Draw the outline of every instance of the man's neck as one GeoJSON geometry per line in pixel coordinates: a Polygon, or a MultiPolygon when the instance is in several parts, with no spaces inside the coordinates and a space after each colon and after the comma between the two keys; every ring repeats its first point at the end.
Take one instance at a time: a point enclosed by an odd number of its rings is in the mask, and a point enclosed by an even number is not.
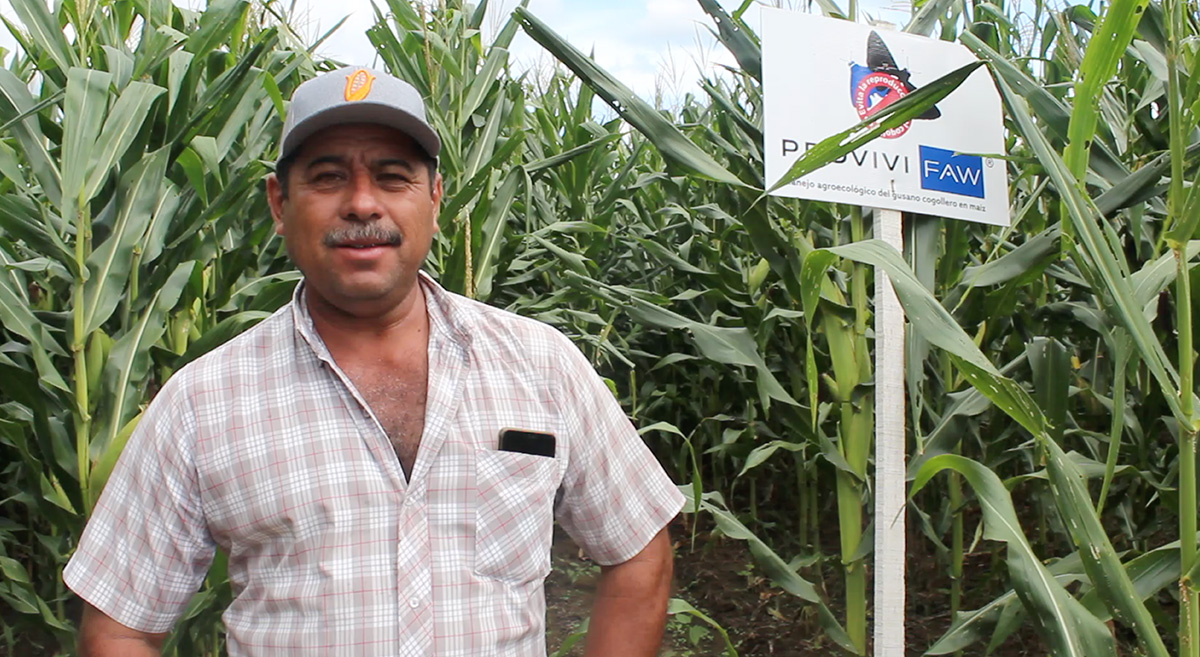
{"type": "Polygon", "coordinates": [[[424,291],[419,281],[414,281],[412,290],[401,303],[384,312],[354,314],[333,306],[311,294],[305,295],[308,312],[312,318],[314,327],[336,360],[341,361],[347,357],[389,360],[401,357],[415,346],[413,341],[418,341],[422,347],[428,343],[429,323],[424,291]]]}

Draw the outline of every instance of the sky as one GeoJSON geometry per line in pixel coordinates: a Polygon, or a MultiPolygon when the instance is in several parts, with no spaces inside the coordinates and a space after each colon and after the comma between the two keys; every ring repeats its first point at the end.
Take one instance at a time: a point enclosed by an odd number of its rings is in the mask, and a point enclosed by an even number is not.
{"type": "MultiPolygon", "coordinates": [[[[670,96],[692,88],[702,72],[735,61],[708,32],[714,25],[695,0],[529,0],[529,10],[580,50],[593,53],[599,64],[640,95],[651,100],[658,91],[670,96]]],[[[346,23],[323,44],[317,52],[349,64],[372,65],[376,57],[364,33],[374,20],[371,0],[297,0],[293,24],[304,37],[314,40],[347,16],[346,23]]],[[[520,33],[511,50],[517,67],[545,67],[553,61],[529,38],[520,33]]],[[[873,7],[866,11],[879,18],[903,25],[909,13],[905,0],[864,0],[863,5],[873,7]]],[[[520,0],[492,0],[486,27],[489,34],[497,31],[520,0]]],[[[753,29],[759,30],[759,14],[755,5],[744,16],[753,29]]],[[[14,40],[0,25],[0,46],[11,48],[14,40]]],[[[205,0],[174,0],[177,4],[191,8],[203,7],[205,0]]],[[[800,6],[803,0],[771,0],[770,5],[800,6]]],[[[13,16],[8,0],[0,0],[0,15],[13,16]]],[[[741,0],[719,0],[729,12],[737,8],[741,0]]]]}
{"type": "MultiPolygon", "coordinates": [[[[598,63],[633,90],[649,99],[657,89],[669,94],[692,87],[702,71],[721,65],[734,65],[734,59],[710,34],[715,25],[695,0],[530,0],[528,7],[531,12],[577,48],[594,55],[598,63]]],[[[325,43],[321,52],[352,64],[370,64],[374,54],[363,33],[374,21],[370,0],[344,0],[335,3],[318,0],[297,0],[306,7],[298,12],[301,23],[316,36],[331,28],[343,16],[349,16],[346,24],[325,43]]],[[[511,46],[514,62],[520,67],[551,65],[551,57],[521,32],[511,46]]],[[[880,18],[905,23],[909,12],[905,0],[867,0],[880,18]]],[[[486,27],[491,34],[498,30],[520,0],[492,0],[486,27]]],[[[758,5],[747,11],[745,19],[757,32],[759,25],[758,5]]],[[[742,0],[718,0],[729,13],[737,9],[742,0]]],[[[774,0],[769,4],[800,5],[800,0],[774,0]]]]}

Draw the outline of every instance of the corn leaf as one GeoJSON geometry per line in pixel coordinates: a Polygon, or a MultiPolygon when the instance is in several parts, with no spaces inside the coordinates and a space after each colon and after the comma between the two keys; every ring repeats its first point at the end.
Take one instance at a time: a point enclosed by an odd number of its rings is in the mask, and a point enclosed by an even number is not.
{"type": "Polygon", "coordinates": [[[138,388],[143,385],[151,364],[150,351],[167,330],[167,313],[174,307],[197,266],[195,262],[189,261],[179,265],[149,299],[148,304],[137,321],[127,332],[116,339],[104,371],[105,388],[110,392],[110,406],[105,410],[96,439],[91,445],[92,459],[98,458],[117,437],[121,428],[137,413],[138,388]]]}
{"type": "MultiPolygon", "coordinates": [[[[1028,393],[1013,380],[1002,375],[984,355],[948,312],[916,278],[893,247],[877,239],[828,249],[827,253],[883,268],[888,275],[915,333],[932,344],[947,351],[973,386],[1011,417],[1036,436],[1045,432],[1045,419],[1028,393]]],[[[818,279],[828,268],[831,262],[828,256],[812,257],[822,251],[815,251],[805,260],[802,280],[807,282],[818,279]]],[[[806,287],[806,309],[814,293],[806,287]]]]}
{"type": "Polygon", "coordinates": [[[1034,553],[1022,531],[1008,491],[997,476],[980,463],[957,455],[947,454],[930,459],[917,475],[910,492],[910,498],[915,495],[937,474],[948,469],[961,474],[975,491],[983,512],[984,537],[1006,543],[1009,578],[1051,653],[1063,657],[1092,657],[1104,655],[1115,656],[1116,651],[1112,635],[1104,625],[1063,587],[1034,553]]]}
{"type": "MultiPolygon", "coordinates": [[[[1046,89],[1035,81],[1012,61],[994,50],[971,31],[965,31],[960,38],[962,43],[988,64],[998,83],[1002,80],[1018,92],[1029,104],[1034,114],[1054,138],[1066,140],[1070,125],[1071,110],[1046,89]]],[[[1090,167],[1106,180],[1113,181],[1123,180],[1130,175],[1130,171],[1106,145],[1099,141],[1093,141],[1089,161],[1090,167]]]]}
{"type": "Polygon", "coordinates": [[[28,31],[33,43],[39,51],[49,56],[58,71],[66,72],[79,62],[77,55],[68,43],[56,16],[51,14],[45,0],[11,0],[10,5],[28,31]]]}
{"type": "Polygon", "coordinates": [[[519,169],[511,170],[501,187],[491,199],[487,210],[488,214],[480,230],[482,239],[478,251],[473,257],[475,288],[476,298],[485,299],[491,297],[492,283],[498,266],[500,249],[504,239],[506,222],[518,191],[525,179],[523,172],[519,169]]]}
{"type": "Polygon", "coordinates": [[[663,117],[658,111],[636,95],[614,77],[559,36],[522,6],[513,13],[528,35],[574,72],[616,111],[656,146],[667,160],[700,177],[741,187],[745,184],[684,135],[675,125],[663,117]]]}
{"type": "MultiPolygon", "coordinates": [[[[959,651],[991,635],[984,654],[991,654],[1019,625],[1027,615],[1020,598],[1015,590],[1011,589],[978,609],[957,614],[950,628],[926,651],[925,655],[940,655],[959,651]]],[[[1065,588],[1087,579],[1078,556],[1074,554],[1048,564],[1047,569],[1059,585],[1065,588]]],[[[1093,614],[1098,612],[1084,604],[1093,614]]],[[[1098,615],[1101,621],[1107,620],[1098,615]]]]}
{"type": "Polygon", "coordinates": [[[54,259],[74,274],[78,267],[74,255],[55,231],[49,229],[42,219],[39,209],[31,202],[17,195],[0,195],[0,229],[10,236],[22,240],[38,252],[54,259]]]}
{"type": "Polygon", "coordinates": [[[154,100],[166,90],[160,86],[138,82],[131,82],[120,95],[110,111],[89,158],[89,173],[81,195],[82,202],[90,201],[115,168],[118,161],[126,152],[136,136],[144,127],[146,117],[154,100]]]}
{"type": "Polygon", "coordinates": [[[1169,653],[1140,595],[1118,557],[1088,495],[1084,478],[1078,467],[1062,450],[1054,440],[1044,440],[1043,445],[1045,450],[1051,491],[1093,585],[1112,616],[1132,629],[1139,638],[1139,645],[1153,657],[1167,657],[1169,653]]]}
{"type": "Polygon", "coordinates": [[[725,654],[729,657],[737,657],[738,654],[731,638],[727,630],[710,617],[697,609],[693,605],[682,599],[678,598],[673,598],[669,601],[667,613],[669,615],[687,614],[702,621],[717,631],[721,636],[725,645],[725,654]]]}
{"type": "Polygon", "coordinates": [[[1115,0],[1107,5],[1103,21],[1089,42],[1079,73],[1079,80],[1075,87],[1075,99],[1068,128],[1068,143],[1063,155],[1064,162],[1076,179],[1082,182],[1086,171],[1090,146],[1096,135],[1099,101],[1105,86],[1114,77],[1119,60],[1133,39],[1139,20],[1149,0],[1115,0]]]}
{"type": "Polygon", "coordinates": [[[126,283],[130,275],[135,247],[143,241],[152,218],[166,169],[168,153],[165,149],[160,149],[139,162],[121,180],[116,201],[118,208],[111,235],[93,252],[87,263],[89,274],[84,290],[84,337],[99,328],[112,314],[124,296],[126,283]]]}
{"type": "Polygon", "coordinates": [[[761,46],[753,33],[745,29],[741,21],[728,15],[716,0],[697,0],[705,13],[709,14],[717,26],[719,39],[734,56],[742,70],[756,80],[762,80],[762,57],[761,46]]]}
{"type": "Polygon", "coordinates": [[[699,505],[701,509],[711,514],[719,530],[730,538],[747,542],[751,553],[767,575],[777,585],[786,591],[816,606],[818,614],[818,619],[827,636],[844,649],[851,652],[856,651],[849,636],[823,600],[813,585],[798,574],[776,553],[732,514],[706,500],[702,500],[699,505]]]}
{"type": "Polygon", "coordinates": [[[917,5],[917,10],[903,31],[908,33],[929,36],[931,32],[950,8],[954,6],[956,0],[930,0],[917,5]]]}
{"type": "Polygon", "coordinates": [[[204,58],[212,51],[222,45],[228,43],[232,34],[250,7],[250,3],[245,0],[212,0],[207,6],[203,15],[203,20],[199,21],[199,29],[189,36],[184,46],[185,50],[200,58],[204,58]]]}
{"type": "MultiPolygon", "coordinates": [[[[112,76],[106,72],[72,67],[68,73],[63,121],[62,191],[63,195],[62,216],[68,221],[77,221],[76,213],[89,199],[83,197],[84,186],[90,172],[92,159],[90,155],[96,143],[104,119],[112,76]]],[[[81,226],[80,232],[87,230],[81,226]]]]}
{"type": "Polygon", "coordinates": [[[800,405],[781,385],[760,354],[752,335],[743,327],[719,327],[697,322],[636,297],[631,297],[627,311],[638,320],[652,325],[689,331],[702,354],[708,359],[721,363],[754,368],[757,372],[762,389],[773,399],[795,406],[800,405]]]}
{"type": "MultiPolygon", "coordinates": [[[[1123,565],[1133,585],[1134,590],[1140,600],[1147,600],[1173,585],[1177,585],[1180,578],[1180,541],[1174,541],[1134,558],[1123,565]]],[[[1088,607],[1101,621],[1108,621],[1112,616],[1106,604],[1102,601],[1100,589],[1092,589],[1081,598],[1081,603],[1088,607]]]]}
{"type": "MultiPolygon", "coordinates": [[[[1103,219],[1091,200],[1081,194],[1068,169],[1029,114],[1024,98],[1016,93],[1002,77],[997,79],[1001,95],[1025,138],[1054,183],[1063,199],[1070,220],[1076,227],[1080,247],[1094,268],[1092,285],[1110,296],[1112,303],[1102,304],[1105,310],[1130,333],[1142,359],[1162,389],[1166,400],[1176,417],[1191,425],[1191,419],[1183,416],[1177,392],[1179,379],[1153,329],[1143,314],[1127,277],[1128,266],[1122,253],[1113,250],[1100,225],[1103,219]]],[[[1091,267],[1084,267],[1085,273],[1091,272],[1091,267]]]]}
{"type": "Polygon", "coordinates": [[[25,84],[7,69],[0,68],[0,120],[4,121],[17,139],[22,152],[49,201],[57,207],[61,207],[62,196],[61,187],[61,176],[59,170],[46,149],[44,136],[33,113],[37,104],[25,84]]]}

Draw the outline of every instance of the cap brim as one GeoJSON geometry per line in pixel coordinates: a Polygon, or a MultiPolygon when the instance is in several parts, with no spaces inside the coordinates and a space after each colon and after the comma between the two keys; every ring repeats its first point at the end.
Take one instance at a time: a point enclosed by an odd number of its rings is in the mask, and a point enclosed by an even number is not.
{"type": "Polygon", "coordinates": [[[440,140],[436,133],[421,120],[407,112],[390,105],[360,101],[336,106],[312,115],[292,128],[281,146],[279,159],[287,158],[308,138],[320,130],[337,125],[352,123],[367,123],[387,126],[409,135],[430,157],[436,159],[440,151],[440,140]]]}

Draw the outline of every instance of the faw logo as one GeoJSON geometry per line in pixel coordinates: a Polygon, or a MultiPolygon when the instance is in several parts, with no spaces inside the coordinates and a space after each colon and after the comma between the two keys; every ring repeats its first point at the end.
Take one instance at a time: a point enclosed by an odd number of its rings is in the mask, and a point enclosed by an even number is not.
{"type": "Polygon", "coordinates": [[[982,156],[959,154],[953,151],[921,145],[920,149],[920,165],[921,187],[924,189],[977,198],[985,199],[982,156]]]}

